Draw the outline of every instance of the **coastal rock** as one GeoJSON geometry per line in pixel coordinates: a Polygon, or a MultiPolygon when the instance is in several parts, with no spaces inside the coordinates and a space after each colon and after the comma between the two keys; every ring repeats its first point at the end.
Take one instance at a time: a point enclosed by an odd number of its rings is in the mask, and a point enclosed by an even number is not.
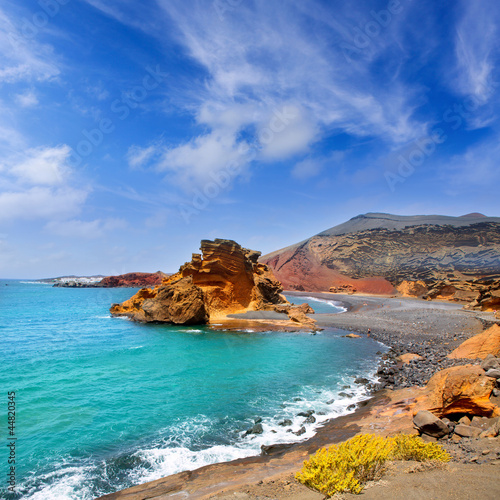
{"type": "Polygon", "coordinates": [[[416,427],[423,433],[432,437],[439,438],[449,434],[449,429],[446,423],[442,421],[429,411],[423,410],[417,413],[413,418],[413,422],[416,427]]]}
{"type": "Polygon", "coordinates": [[[130,273],[114,276],[108,276],[102,279],[98,284],[99,287],[111,288],[122,287],[152,287],[161,284],[163,279],[168,276],[160,271],[153,273],[144,273],[140,272],[130,273]]]}
{"type": "Polygon", "coordinates": [[[486,374],[486,376],[497,379],[500,379],[500,370],[498,369],[492,369],[494,368],[487,370],[485,374],[486,374]]]}
{"type": "Polygon", "coordinates": [[[462,437],[470,437],[474,438],[479,437],[481,433],[481,429],[472,426],[468,426],[463,424],[460,424],[455,427],[454,432],[458,435],[462,437]]]}
{"type": "Polygon", "coordinates": [[[484,370],[475,365],[456,366],[442,370],[433,375],[426,386],[427,397],[425,401],[425,408],[439,417],[457,414],[465,414],[492,417],[500,414],[500,408],[491,402],[489,398],[495,385],[495,380],[485,375],[484,370]]]}
{"type": "Polygon", "coordinates": [[[219,318],[223,318],[228,314],[259,310],[268,310],[277,304],[289,304],[281,294],[282,287],[268,267],[257,262],[259,252],[243,248],[234,241],[217,239],[213,241],[202,240],[201,245],[202,254],[193,254],[192,260],[181,267],[178,273],[163,279],[162,283],[150,289],[143,289],[122,304],[114,304],[109,311],[116,316],[127,316],[136,321],[151,322],[155,321],[179,324],[201,324],[219,318]]]}
{"type": "Polygon", "coordinates": [[[486,371],[490,369],[500,369],[500,359],[495,357],[491,354],[488,354],[481,363],[481,368],[486,371]]]}
{"type": "Polygon", "coordinates": [[[154,289],[143,288],[130,299],[120,304],[113,305],[110,310],[111,314],[115,316],[126,316],[136,321],[145,322],[160,322],[176,324],[202,324],[208,322],[208,315],[205,305],[203,292],[201,288],[193,284],[191,276],[167,282],[167,283],[154,289]]]}
{"type": "Polygon", "coordinates": [[[258,423],[259,424],[256,424],[251,428],[247,430],[244,434],[244,436],[251,435],[251,434],[258,435],[263,433],[263,428],[262,424],[258,423]]]}
{"type": "Polygon", "coordinates": [[[447,356],[452,359],[461,359],[462,358],[473,359],[479,358],[484,359],[490,354],[496,357],[500,356],[500,326],[495,324],[483,332],[465,341],[447,356]]]}
{"type": "Polygon", "coordinates": [[[417,354],[413,353],[406,353],[397,357],[398,361],[399,361],[405,364],[408,364],[413,361],[420,361],[424,359],[423,357],[417,354]]]}

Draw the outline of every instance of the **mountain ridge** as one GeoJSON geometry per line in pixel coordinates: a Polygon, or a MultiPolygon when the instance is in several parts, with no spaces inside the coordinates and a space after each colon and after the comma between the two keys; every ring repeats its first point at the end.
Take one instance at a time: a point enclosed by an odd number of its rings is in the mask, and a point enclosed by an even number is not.
{"type": "Polygon", "coordinates": [[[423,281],[429,288],[440,282],[447,284],[475,280],[490,281],[500,279],[500,218],[473,214],[457,217],[436,215],[408,216],[374,213],[357,215],[348,221],[321,232],[305,240],[263,256],[260,261],[270,266],[286,288],[309,291],[327,291],[333,288],[355,289],[367,293],[394,293],[396,287],[404,281],[423,281]]]}

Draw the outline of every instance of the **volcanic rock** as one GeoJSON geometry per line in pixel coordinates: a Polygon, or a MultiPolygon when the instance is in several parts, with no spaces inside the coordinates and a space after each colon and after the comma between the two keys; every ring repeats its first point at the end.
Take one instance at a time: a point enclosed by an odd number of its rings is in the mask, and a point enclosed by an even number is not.
{"type": "Polygon", "coordinates": [[[500,294],[484,291],[500,282],[500,218],[488,217],[472,214],[462,217],[428,216],[401,216],[378,213],[361,215],[299,243],[263,256],[260,260],[270,266],[287,289],[296,289],[300,287],[308,291],[323,291],[330,290],[345,291],[353,288],[362,293],[392,294],[395,288],[406,282],[402,289],[404,293],[420,293],[427,286],[429,298],[447,298],[453,300],[468,300],[481,299],[481,293],[485,293],[484,299],[491,300],[480,306],[493,308],[500,303],[500,294]]]}
{"type": "Polygon", "coordinates": [[[490,354],[496,357],[500,356],[500,325],[495,324],[483,332],[466,340],[458,347],[448,355],[448,358],[455,359],[465,358],[470,359],[474,359],[478,358],[482,359],[486,358],[488,354],[490,354]]]}
{"type": "Polygon", "coordinates": [[[433,375],[426,386],[427,398],[425,402],[425,408],[439,417],[457,414],[465,414],[492,417],[500,414],[500,408],[491,402],[489,398],[495,385],[495,379],[486,376],[483,369],[476,365],[468,365],[452,366],[433,375]]]}
{"type": "Polygon", "coordinates": [[[121,304],[114,304],[109,311],[116,316],[127,316],[136,321],[149,322],[162,322],[178,324],[202,324],[218,318],[223,318],[228,314],[259,310],[268,310],[279,304],[290,305],[281,294],[283,288],[266,265],[256,262],[261,253],[243,248],[234,241],[217,239],[213,241],[202,240],[201,245],[202,254],[193,254],[192,260],[181,267],[178,273],[163,279],[162,283],[152,288],[140,290],[137,294],[121,304]]]}
{"type": "Polygon", "coordinates": [[[423,433],[436,438],[439,438],[449,434],[449,429],[446,423],[442,421],[430,412],[425,410],[420,410],[413,418],[413,422],[416,427],[423,433]]]}
{"type": "Polygon", "coordinates": [[[168,276],[160,271],[159,271],[155,273],[144,273],[140,272],[130,273],[114,276],[108,276],[104,278],[98,283],[98,287],[112,288],[119,287],[150,287],[161,284],[163,279],[168,276]]]}

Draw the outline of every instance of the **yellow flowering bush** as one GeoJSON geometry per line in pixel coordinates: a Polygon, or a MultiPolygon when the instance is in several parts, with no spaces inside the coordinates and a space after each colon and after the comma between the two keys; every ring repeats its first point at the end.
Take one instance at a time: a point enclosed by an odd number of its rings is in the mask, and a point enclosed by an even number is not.
{"type": "Polygon", "coordinates": [[[384,465],[387,460],[415,460],[419,461],[432,460],[447,462],[450,458],[446,451],[440,446],[434,443],[425,443],[419,436],[399,435],[392,438],[384,438],[368,434],[361,434],[337,445],[320,449],[305,462],[300,472],[296,474],[296,479],[307,486],[329,496],[337,492],[350,492],[356,494],[360,493],[365,482],[376,479],[382,475],[384,470],[384,465]]]}

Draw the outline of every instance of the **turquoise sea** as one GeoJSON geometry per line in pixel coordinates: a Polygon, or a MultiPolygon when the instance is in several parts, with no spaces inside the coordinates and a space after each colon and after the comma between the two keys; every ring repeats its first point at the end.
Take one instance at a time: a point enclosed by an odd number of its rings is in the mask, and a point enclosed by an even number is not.
{"type": "MultiPolygon", "coordinates": [[[[373,377],[382,345],[370,339],[346,339],[343,331],[332,329],[313,335],[306,332],[290,333],[223,332],[204,327],[181,327],[139,324],[123,319],[109,317],[110,304],[128,299],[136,289],[67,289],[39,283],[0,280],[1,390],[1,471],[8,471],[8,459],[15,459],[15,494],[7,491],[9,476],[3,472],[0,484],[0,497],[31,499],[89,499],[139,483],[208,464],[258,454],[262,444],[297,441],[311,437],[322,421],[348,412],[347,406],[367,397],[363,388],[353,383],[356,376],[373,377]],[[299,437],[277,424],[285,418],[292,420],[292,431],[298,430],[305,419],[296,413],[309,409],[316,410],[317,424],[306,424],[306,433],[299,437]],[[9,392],[15,392],[15,444],[13,457],[7,417],[9,392]],[[255,418],[261,418],[264,430],[261,435],[243,437],[244,431],[253,426],[255,418]]],[[[343,311],[330,302],[304,299],[289,297],[295,304],[307,300],[318,313],[343,311]]]]}

